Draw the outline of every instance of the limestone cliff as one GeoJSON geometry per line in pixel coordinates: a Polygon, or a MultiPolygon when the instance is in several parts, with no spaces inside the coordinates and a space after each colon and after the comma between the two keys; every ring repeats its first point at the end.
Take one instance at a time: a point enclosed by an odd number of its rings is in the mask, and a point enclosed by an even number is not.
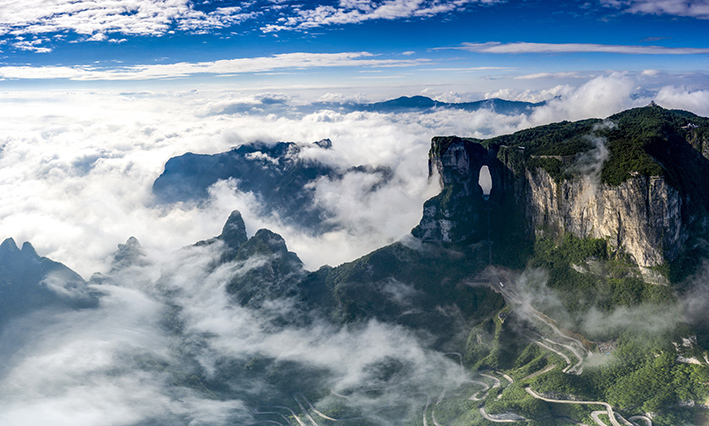
{"type": "Polygon", "coordinates": [[[687,236],[682,224],[682,198],[677,190],[669,186],[664,177],[636,175],[618,186],[594,183],[587,179],[580,178],[556,183],[544,169],[526,170],[527,192],[526,206],[530,225],[537,236],[559,236],[569,232],[578,237],[602,238],[607,240],[612,250],[629,255],[640,266],[648,267],[659,265],[677,256],[687,236]]]}
{"type": "Polygon", "coordinates": [[[560,238],[569,233],[577,237],[605,239],[613,255],[627,256],[641,267],[652,267],[674,260],[682,251],[691,234],[700,229],[709,209],[709,193],[703,186],[709,179],[709,162],[704,154],[704,140],[709,131],[709,120],[683,111],[670,111],[653,106],[627,111],[602,120],[557,123],[487,140],[441,137],[433,138],[429,158],[429,170],[432,177],[437,174],[442,188],[441,194],[425,203],[422,222],[411,232],[421,240],[473,244],[486,241],[498,250],[503,249],[501,243],[531,242],[536,237],[560,238]],[[483,199],[477,178],[482,165],[490,169],[493,185],[489,200],[483,199]],[[594,156],[595,164],[589,165],[589,158],[600,151],[604,154],[594,156]]]}

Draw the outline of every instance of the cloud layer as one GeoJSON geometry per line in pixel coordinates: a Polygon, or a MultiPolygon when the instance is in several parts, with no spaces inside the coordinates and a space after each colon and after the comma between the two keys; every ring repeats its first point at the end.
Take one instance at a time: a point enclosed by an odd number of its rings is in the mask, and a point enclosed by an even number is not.
{"type": "Polygon", "coordinates": [[[646,93],[637,89],[643,78],[617,73],[599,76],[577,87],[561,86],[541,91],[507,91],[495,95],[528,100],[548,99],[547,104],[528,115],[508,116],[489,111],[436,110],[423,115],[417,112],[397,113],[345,112],[327,109],[301,114],[294,105],[305,102],[294,95],[264,94],[258,95],[236,92],[93,93],[5,92],[1,101],[13,107],[2,109],[0,148],[0,237],[32,242],[40,254],[65,263],[86,277],[103,268],[105,257],[130,236],[136,236],[145,246],[166,256],[177,248],[218,234],[232,209],[241,209],[251,233],[264,226],[285,236],[290,249],[298,253],[310,269],[351,260],[407,234],[420,220],[423,202],[437,192],[436,183],[427,181],[427,154],[432,136],[454,134],[484,138],[550,122],[607,116],[630,107],[647,105],[652,99],[666,108],[682,108],[709,116],[709,92],[668,85],[646,93]],[[289,141],[308,143],[326,138],[333,140],[332,150],[306,150],[305,158],[326,163],[340,170],[359,165],[384,166],[394,171],[391,181],[374,189],[365,174],[353,172],[340,181],[322,179],[315,184],[317,203],[330,211],[337,230],[316,237],[284,225],[277,217],[261,217],[254,195],[235,193],[234,182],[224,182],[212,188],[210,201],[202,205],[159,206],[154,203],[150,188],[169,158],[189,152],[206,153],[224,152],[241,143],[289,141]],[[231,114],[222,113],[227,106],[238,104],[244,107],[231,114]]]}
{"type": "Polygon", "coordinates": [[[300,392],[312,395],[315,389],[329,389],[333,394],[319,397],[325,404],[334,402],[352,412],[378,420],[380,424],[394,424],[414,416],[417,409],[446,387],[456,388],[466,377],[459,364],[428,348],[425,341],[400,327],[373,322],[338,327],[316,317],[311,324],[273,327],[274,314],[283,317],[297,308],[287,299],[272,300],[260,310],[247,309],[231,302],[225,288],[229,281],[259,259],[229,263],[213,268],[221,246],[182,249],[164,263],[154,263],[151,251],[140,264],[129,264],[91,281],[93,289],[102,294],[98,308],[62,312],[40,311],[11,323],[0,332],[0,353],[4,358],[0,371],[0,423],[9,426],[44,424],[81,426],[150,424],[199,426],[246,424],[269,419],[257,413],[283,410],[269,405],[294,405],[300,392]],[[395,374],[379,374],[381,369],[393,369],[395,374]]]}
{"type": "Polygon", "coordinates": [[[681,16],[702,19],[709,19],[709,2],[705,0],[694,1],[670,0],[601,0],[602,4],[608,7],[621,9],[627,13],[681,16]]]}
{"type": "Polygon", "coordinates": [[[658,55],[688,55],[705,54],[709,53],[709,48],[685,48],[654,46],[622,45],[618,45],[583,43],[537,43],[523,42],[511,43],[487,42],[485,43],[463,43],[458,49],[474,52],[500,54],[552,53],[604,53],[627,54],[658,55]]]}
{"type": "Polygon", "coordinates": [[[144,80],[174,78],[200,74],[207,74],[224,76],[238,74],[300,69],[355,67],[407,67],[423,64],[427,60],[403,60],[379,59],[367,52],[343,52],[341,53],[291,53],[262,57],[245,58],[194,63],[184,62],[168,64],[140,65],[108,68],[96,66],[10,66],[0,67],[0,78],[11,79],[61,79],[86,81],[95,80],[144,80]]]}
{"type": "MultiPolygon", "coordinates": [[[[420,219],[423,201],[438,191],[435,182],[428,183],[426,161],[431,136],[454,134],[484,138],[558,120],[607,116],[629,107],[645,105],[652,99],[666,108],[684,108],[709,116],[709,91],[667,86],[637,95],[643,77],[613,72],[575,86],[558,86],[536,92],[507,90],[509,97],[541,97],[550,101],[529,115],[505,116],[489,110],[386,114],[325,109],[299,114],[296,94],[255,94],[231,92],[96,93],[6,92],[0,95],[5,107],[0,118],[0,236],[31,241],[40,254],[63,262],[88,277],[97,270],[105,273],[92,284],[102,295],[98,309],[69,312],[43,312],[15,323],[0,334],[0,424],[15,426],[30,424],[83,425],[122,425],[151,422],[195,425],[248,424],[254,416],[253,403],[272,387],[266,380],[246,379],[247,365],[268,365],[273,378],[296,370],[334,392],[322,403],[338,403],[379,417],[381,424],[393,424],[392,412],[405,419],[443,389],[456,387],[466,377],[455,362],[428,349],[425,341],[399,328],[374,322],[347,328],[333,327],[317,320],[308,326],[273,327],[270,314],[294,309],[288,300],[280,300],[258,312],[229,304],[224,291],[228,278],[246,266],[232,262],[214,269],[214,252],[208,247],[174,250],[218,234],[231,209],[242,210],[250,235],[263,226],[280,233],[311,269],[350,260],[405,235],[420,219]],[[278,217],[258,217],[254,196],[235,192],[238,182],[223,182],[211,188],[211,198],[203,205],[156,206],[149,189],[168,158],[188,152],[215,153],[252,141],[315,141],[325,138],[334,141],[331,150],[305,150],[305,157],[344,169],[359,164],[390,167],[395,173],[391,181],[373,191],[368,176],[354,172],[341,181],[323,179],[315,184],[318,203],[326,207],[341,226],[338,230],[315,238],[282,224],[278,217]],[[148,255],[141,264],[109,273],[111,253],[132,234],[142,242],[148,255]],[[209,380],[237,370],[215,399],[209,380]],[[397,373],[385,381],[376,377],[376,372],[393,366],[397,373]],[[237,113],[225,114],[225,105],[244,105],[237,113]]],[[[617,311],[611,319],[620,326],[634,324],[645,312],[617,311]]],[[[590,316],[585,326],[592,331],[597,318],[590,316]]],[[[406,288],[393,288],[392,295],[405,294],[406,288]]]]}
{"type": "Polygon", "coordinates": [[[5,2],[0,13],[0,34],[32,34],[55,33],[70,31],[83,35],[94,36],[99,35],[99,39],[106,38],[105,34],[116,33],[127,35],[163,35],[172,28],[183,30],[196,30],[218,28],[236,24],[254,16],[253,12],[245,13],[241,7],[219,7],[209,12],[196,10],[192,1],[188,0],[103,0],[87,2],[79,2],[68,0],[30,0],[5,2]]]}

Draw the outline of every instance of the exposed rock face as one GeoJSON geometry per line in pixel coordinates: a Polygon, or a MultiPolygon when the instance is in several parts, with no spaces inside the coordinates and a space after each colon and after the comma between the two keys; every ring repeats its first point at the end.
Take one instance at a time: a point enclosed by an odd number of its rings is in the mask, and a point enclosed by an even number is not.
{"type": "Polygon", "coordinates": [[[658,177],[637,175],[616,187],[592,182],[588,179],[579,178],[556,183],[543,168],[532,171],[526,170],[527,193],[526,206],[531,229],[539,236],[558,236],[568,232],[578,237],[605,238],[613,249],[630,255],[639,266],[649,267],[659,265],[676,257],[687,237],[682,225],[682,198],[677,190],[669,186],[664,177],[658,177]]]}
{"type": "MultiPolygon", "coordinates": [[[[648,267],[660,265],[677,257],[688,237],[684,195],[670,185],[664,176],[646,176],[635,173],[618,187],[599,183],[594,179],[578,176],[557,181],[541,168],[515,167],[500,150],[501,146],[486,148],[476,140],[447,137],[433,139],[429,162],[430,175],[438,174],[442,189],[441,193],[424,204],[423,218],[418,226],[412,230],[413,235],[421,240],[472,244],[489,240],[494,245],[497,239],[513,243],[516,239],[529,239],[543,236],[556,238],[568,233],[580,238],[602,238],[607,240],[611,249],[615,252],[629,255],[639,266],[648,267]],[[489,202],[483,199],[482,190],[478,184],[479,171],[484,164],[489,167],[493,184],[489,202]]],[[[506,152],[512,149],[519,155],[525,155],[522,148],[504,147],[506,152]]]]}
{"type": "Polygon", "coordinates": [[[519,237],[524,237],[524,221],[517,206],[523,186],[522,181],[498,159],[494,150],[488,150],[476,141],[454,137],[433,138],[429,161],[429,176],[437,174],[442,190],[439,195],[427,201],[424,205],[423,217],[420,223],[412,232],[414,236],[424,241],[460,242],[473,243],[519,237]],[[482,166],[488,166],[493,185],[488,197],[483,197],[483,190],[478,181],[482,166]]]}
{"type": "Polygon", "coordinates": [[[434,170],[437,172],[442,191],[440,195],[424,203],[424,217],[419,226],[414,231],[414,235],[423,240],[430,241],[458,242],[472,238],[481,239],[485,230],[482,222],[483,205],[482,189],[477,183],[473,175],[488,161],[488,152],[480,144],[460,143],[454,142],[446,147],[438,145],[432,147],[432,152],[439,152],[429,158],[429,174],[432,175],[434,170]]]}
{"type": "Polygon", "coordinates": [[[131,236],[126,242],[125,244],[119,244],[117,252],[113,255],[114,257],[111,270],[113,272],[132,266],[144,266],[147,264],[145,252],[140,243],[135,237],[131,236]]]}

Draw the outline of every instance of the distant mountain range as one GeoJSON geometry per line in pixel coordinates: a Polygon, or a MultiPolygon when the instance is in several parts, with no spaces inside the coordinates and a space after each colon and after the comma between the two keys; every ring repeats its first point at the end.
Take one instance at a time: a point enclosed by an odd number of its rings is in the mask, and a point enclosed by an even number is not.
{"type": "Polygon", "coordinates": [[[365,103],[350,101],[339,102],[335,101],[323,102],[317,102],[300,106],[289,105],[285,99],[266,97],[260,100],[259,104],[237,102],[223,107],[216,114],[228,114],[259,111],[277,112],[286,113],[290,112],[309,113],[325,109],[346,112],[362,111],[384,113],[400,113],[413,112],[426,113],[445,109],[462,110],[472,112],[480,110],[489,110],[499,114],[508,115],[530,114],[538,107],[546,105],[547,101],[536,103],[506,100],[498,98],[493,98],[469,102],[445,102],[419,95],[409,97],[405,96],[380,102],[370,103],[365,103]]]}
{"type": "Polygon", "coordinates": [[[409,97],[403,96],[398,98],[376,103],[315,103],[314,106],[322,108],[339,108],[348,111],[363,111],[389,113],[392,112],[404,112],[415,111],[420,112],[438,109],[455,109],[469,111],[476,111],[482,109],[487,109],[500,114],[511,115],[530,113],[537,107],[545,105],[547,101],[535,103],[507,100],[496,98],[481,100],[472,102],[450,103],[434,100],[428,97],[422,96],[415,96],[409,97]]]}

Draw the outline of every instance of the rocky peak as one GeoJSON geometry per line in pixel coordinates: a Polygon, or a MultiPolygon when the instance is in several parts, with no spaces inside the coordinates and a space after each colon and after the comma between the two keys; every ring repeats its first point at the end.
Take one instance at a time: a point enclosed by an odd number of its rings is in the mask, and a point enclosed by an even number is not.
{"type": "Polygon", "coordinates": [[[286,257],[290,260],[297,261],[300,265],[301,262],[295,253],[289,252],[287,248],[285,240],[279,235],[267,229],[260,229],[256,234],[242,245],[237,254],[236,259],[241,260],[247,259],[256,256],[267,256],[286,257]]]}
{"type": "Polygon", "coordinates": [[[0,255],[19,251],[19,249],[16,244],[16,243],[13,238],[6,238],[0,245],[0,255]]]}
{"type": "Polygon", "coordinates": [[[36,251],[30,242],[24,242],[20,251],[28,256],[35,257],[39,257],[36,251]]]}
{"type": "Polygon", "coordinates": [[[4,326],[7,320],[26,314],[36,309],[52,306],[57,307],[84,307],[93,306],[97,299],[86,286],[85,281],[77,274],[62,264],[38,255],[33,247],[29,242],[25,242],[20,250],[12,238],[7,238],[0,246],[0,327],[4,326]]]}
{"type": "Polygon", "coordinates": [[[125,244],[119,244],[118,249],[114,254],[113,265],[112,270],[122,269],[129,266],[141,266],[147,264],[145,259],[146,255],[142,246],[135,237],[131,236],[126,242],[125,244]]]}
{"type": "MultiPolygon", "coordinates": [[[[425,241],[435,241],[472,244],[488,239],[488,223],[496,229],[503,229],[503,224],[498,222],[510,218],[504,212],[515,199],[514,179],[512,174],[496,156],[496,151],[485,147],[477,139],[452,137],[433,137],[429,154],[429,177],[437,175],[442,189],[440,194],[425,203],[423,217],[419,225],[412,232],[414,236],[425,241]],[[489,197],[484,197],[483,190],[479,183],[480,172],[483,166],[487,166],[492,180],[492,187],[489,197]]],[[[496,240],[515,226],[508,224],[503,232],[498,232],[493,236],[496,240]]]]}
{"type": "Polygon", "coordinates": [[[224,242],[231,250],[238,250],[248,239],[244,222],[241,214],[238,210],[234,210],[230,215],[222,230],[221,234],[218,238],[224,242]]]}
{"type": "Polygon", "coordinates": [[[243,269],[233,277],[227,286],[227,291],[240,304],[256,308],[260,308],[265,301],[285,296],[290,297],[296,296],[299,292],[298,285],[299,281],[305,272],[301,261],[295,253],[288,251],[285,241],[281,236],[267,229],[261,229],[252,237],[241,246],[233,260],[241,263],[243,269]]]}
{"type": "Polygon", "coordinates": [[[5,268],[14,270],[22,267],[22,265],[35,264],[39,262],[40,258],[31,244],[28,242],[23,243],[22,249],[19,248],[13,238],[6,238],[0,246],[0,263],[4,264],[5,268]]]}
{"type": "Polygon", "coordinates": [[[326,138],[315,142],[312,143],[323,149],[330,149],[332,146],[332,142],[330,139],[326,138]]]}

